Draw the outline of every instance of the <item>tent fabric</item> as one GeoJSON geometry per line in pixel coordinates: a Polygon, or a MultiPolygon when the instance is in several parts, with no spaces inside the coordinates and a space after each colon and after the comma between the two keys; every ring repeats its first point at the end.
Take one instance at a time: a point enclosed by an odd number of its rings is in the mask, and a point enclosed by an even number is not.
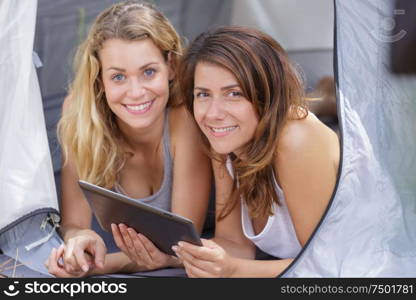
{"type": "Polygon", "coordinates": [[[14,226],[0,235],[0,245],[4,254],[0,256],[0,261],[11,258],[17,261],[17,267],[4,270],[0,267],[0,272],[8,276],[14,275],[16,277],[26,277],[34,275],[36,277],[54,277],[48,273],[44,263],[48,258],[52,248],[58,248],[63,242],[50,223],[46,222],[47,214],[37,214],[21,220],[14,226]]]}
{"type": "Polygon", "coordinates": [[[3,77],[0,83],[0,93],[2,97],[0,104],[0,139],[4,142],[0,143],[0,203],[1,209],[0,232],[21,217],[41,209],[57,213],[58,207],[50,155],[46,133],[40,92],[33,60],[33,39],[34,35],[37,1],[21,1],[5,0],[0,3],[0,25],[2,29],[0,35],[1,50],[0,55],[0,71],[3,77]]]}
{"type": "Polygon", "coordinates": [[[47,272],[43,264],[50,252],[52,246],[58,246],[61,242],[54,225],[48,222],[47,217],[54,217],[55,225],[59,218],[58,207],[51,160],[45,126],[41,97],[34,64],[33,45],[36,15],[37,1],[21,1],[5,0],[0,3],[0,43],[1,47],[0,58],[0,72],[4,78],[0,82],[0,94],[3,98],[0,102],[0,139],[4,142],[0,143],[0,205],[1,209],[0,226],[0,247],[3,253],[11,257],[17,257],[20,262],[30,265],[33,269],[42,273],[47,272]]]}
{"type": "Polygon", "coordinates": [[[416,276],[416,144],[415,136],[416,128],[416,77],[394,76],[389,70],[389,52],[394,32],[386,31],[383,22],[393,14],[392,1],[387,0],[347,1],[336,0],[336,70],[338,94],[338,109],[342,135],[343,149],[341,173],[335,196],[324,219],[309,244],[282,277],[412,277],[416,276]]]}

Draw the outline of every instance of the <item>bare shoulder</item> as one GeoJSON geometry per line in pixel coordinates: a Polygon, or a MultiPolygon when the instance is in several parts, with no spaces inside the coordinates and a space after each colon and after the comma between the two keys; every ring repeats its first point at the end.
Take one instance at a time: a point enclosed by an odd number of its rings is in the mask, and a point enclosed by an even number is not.
{"type": "Polygon", "coordinates": [[[283,190],[288,208],[300,243],[304,245],[312,233],[323,214],[333,193],[337,177],[340,151],[338,137],[333,131],[312,114],[308,114],[304,119],[288,121],[282,131],[279,141],[275,166],[279,183],[283,190]]]}
{"type": "Polygon", "coordinates": [[[279,140],[278,149],[278,160],[282,163],[288,162],[288,159],[294,159],[299,160],[303,158],[308,159],[323,159],[328,160],[333,163],[335,168],[338,168],[340,148],[338,135],[323,123],[313,114],[309,113],[304,119],[294,120],[289,120],[283,128],[279,140]]]}
{"type": "Polygon", "coordinates": [[[172,107],[169,112],[169,121],[171,141],[171,146],[174,152],[177,146],[183,146],[202,142],[201,141],[199,131],[196,123],[193,117],[186,109],[184,105],[172,107]]]}

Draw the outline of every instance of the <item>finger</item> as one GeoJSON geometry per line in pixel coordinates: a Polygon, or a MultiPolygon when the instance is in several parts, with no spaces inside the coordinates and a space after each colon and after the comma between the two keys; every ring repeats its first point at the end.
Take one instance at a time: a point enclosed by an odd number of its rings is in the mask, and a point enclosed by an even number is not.
{"type": "Polygon", "coordinates": [[[184,266],[188,277],[193,278],[210,278],[214,277],[214,276],[204,270],[202,270],[197,267],[193,265],[188,263],[189,262],[184,262],[184,266]]]}
{"type": "Polygon", "coordinates": [[[188,278],[195,278],[195,276],[193,276],[192,270],[190,268],[189,264],[184,262],[183,261],[183,266],[184,268],[188,278]]]}
{"type": "Polygon", "coordinates": [[[104,244],[100,242],[97,241],[95,244],[94,251],[94,259],[95,265],[99,268],[104,268],[105,260],[105,258],[107,250],[104,244]]]}
{"type": "Polygon", "coordinates": [[[63,267],[65,271],[74,276],[79,276],[83,273],[86,273],[89,269],[89,264],[87,258],[87,254],[85,251],[86,247],[91,243],[91,240],[76,241],[77,240],[70,239],[67,244],[66,249],[63,256],[63,267]]]}
{"type": "Polygon", "coordinates": [[[136,262],[139,261],[143,262],[146,264],[148,264],[152,262],[152,260],[149,254],[144,246],[142,242],[138,237],[137,233],[131,228],[129,228],[123,224],[121,224],[120,227],[126,242],[129,253],[135,257],[136,258],[136,262]]]}
{"type": "Polygon", "coordinates": [[[126,245],[125,252],[129,258],[139,264],[143,264],[142,258],[142,254],[145,250],[140,240],[137,240],[137,236],[136,238],[135,236],[133,241],[129,233],[126,226],[123,224],[119,224],[119,226],[118,226],[125,244],[126,245]]]}
{"type": "Polygon", "coordinates": [[[151,264],[153,261],[151,254],[149,253],[144,244],[142,239],[139,237],[144,235],[140,234],[136,234],[134,230],[130,230],[130,228],[128,229],[129,233],[134,245],[135,250],[136,252],[139,256],[141,260],[147,264],[151,264]]]}
{"type": "Polygon", "coordinates": [[[210,261],[216,261],[215,256],[215,249],[206,247],[204,246],[198,246],[185,242],[182,241],[178,243],[178,248],[182,251],[190,253],[193,256],[203,260],[210,261]]]}
{"type": "Polygon", "coordinates": [[[202,241],[203,246],[210,248],[216,248],[220,246],[212,240],[208,239],[205,239],[201,238],[201,243],[202,241]]]}
{"type": "Polygon", "coordinates": [[[75,269],[78,271],[82,270],[84,273],[88,272],[89,268],[89,264],[87,260],[86,254],[82,248],[76,247],[75,249],[74,247],[73,255],[75,258],[76,264],[75,269]]]}
{"type": "Polygon", "coordinates": [[[62,243],[57,250],[57,256],[60,257],[64,254],[66,247],[65,243],[62,243]]]}
{"type": "Polygon", "coordinates": [[[127,247],[125,243],[121,233],[118,226],[115,224],[111,224],[112,231],[115,242],[118,248],[124,252],[127,253],[127,247]]]}
{"type": "Polygon", "coordinates": [[[58,268],[58,264],[57,266],[55,258],[56,256],[56,249],[54,248],[52,248],[51,252],[46,262],[45,261],[45,266],[47,267],[49,274],[50,272],[53,276],[58,268]]]}
{"type": "Polygon", "coordinates": [[[128,251],[129,252],[134,253],[134,247],[133,242],[130,236],[130,235],[127,230],[127,226],[126,226],[123,224],[119,224],[119,226],[118,226],[125,244],[128,251]]]}
{"type": "Polygon", "coordinates": [[[49,257],[48,262],[48,272],[56,277],[71,277],[71,274],[67,273],[64,269],[57,264],[59,257],[57,254],[58,251],[54,248],[53,248],[49,257]]]}
{"type": "Polygon", "coordinates": [[[179,248],[179,246],[175,245],[171,247],[172,250],[175,254],[177,258],[181,261],[182,261],[181,254],[179,248]]]}
{"type": "Polygon", "coordinates": [[[128,227],[126,225],[126,229],[127,229],[129,233],[131,233],[135,236],[139,233],[137,232],[133,229],[134,228],[128,227]]]}
{"type": "Polygon", "coordinates": [[[107,252],[107,249],[105,244],[101,237],[98,236],[92,240],[89,240],[86,248],[84,252],[84,257],[86,258],[87,262],[90,266],[90,268],[94,268],[96,267],[100,268],[104,268],[105,261],[105,257],[107,252]]]}
{"type": "Polygon", "coordinates": [[[57,256],[57,261],[56,261],[58,266],[62,268],[63,268],[63,257],[65,249],[65,244],[61,244],[59,248],[57,249],[56,258],[57,256]]]}
{"type": "Polygon", "coordinates": [[[217,269],[213,262],[199,259],[199,258],[193,256],[188,252],[180,250],[178,247],[175,247],[174,250],[183,262],[185,265],[185,261],[188,265],[191,265],[197,268],[206,272],[207,273],[216,273],[217,269]]]}
{"type": "Polygon", "coordinates": [[[71,239],[67,241],[66,248],[63,258],[64,263],[64,267],[66,271],[70,273],[74,271],[75,269],[79,269],[79,266],[78,266],[76,261],[74,255],[75,242],[71,239]]]}
{"type": "Polygon", "coordinates": [[[69,263],[72,258],[73,255],[74,243],[70,238],[66,244],[66,250],[64,254],[64,261],[67,263],[69,263]]]}

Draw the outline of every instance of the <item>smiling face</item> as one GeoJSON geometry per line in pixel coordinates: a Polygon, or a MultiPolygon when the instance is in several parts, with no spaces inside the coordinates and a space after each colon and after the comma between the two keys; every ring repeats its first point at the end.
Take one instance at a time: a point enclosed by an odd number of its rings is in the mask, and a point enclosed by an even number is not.
{"type": "Polygon", "coordinates": [[[102,49],[99,52],[99,59],[101,64],[103,85],[108,105],[112,111],[117,117],[117,121],[121,129],[129,130],[134,129],[145,129],[151,126],[162,117],[169,97],[169,82],[170,72],[169,67],[159,48],[155,45],[151,39],[146,39],[138,41],[128,41],[117,39],[111,39],[104,42],[102,49]]]}
{"type": "Polygon", "coordinates": [[[258,117],[252,104],[243,95],[242,90],[235,77],[231,72],[224,68],[214,64],[203,62],[199,62],[196,67],[194,81],[194,99],[193,104],[194,116],[199,126],[208,139],[212,147],[217,153],[226,154],[233,152],[238,155],[240,149],[248,143],[253,137],[258,124],[258,117]]]}

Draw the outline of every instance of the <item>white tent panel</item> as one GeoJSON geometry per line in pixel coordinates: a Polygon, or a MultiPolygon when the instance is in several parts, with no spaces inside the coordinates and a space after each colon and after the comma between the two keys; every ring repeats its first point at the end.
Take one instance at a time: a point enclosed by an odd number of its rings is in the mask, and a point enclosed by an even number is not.
{"type": "Polygon", "coordinates": [[[50,154],[48,146],[41,98],[33,58],[33,42],[35,27],[37,1],[25,1],[3,0],[0,4],[0,43],[1,47],[0,56],[0,73],[2,77],[0,84],[0,142],[0,231],[6,226],[23,216],[44,208],[58,209],[58,206],[50,154]]]}

